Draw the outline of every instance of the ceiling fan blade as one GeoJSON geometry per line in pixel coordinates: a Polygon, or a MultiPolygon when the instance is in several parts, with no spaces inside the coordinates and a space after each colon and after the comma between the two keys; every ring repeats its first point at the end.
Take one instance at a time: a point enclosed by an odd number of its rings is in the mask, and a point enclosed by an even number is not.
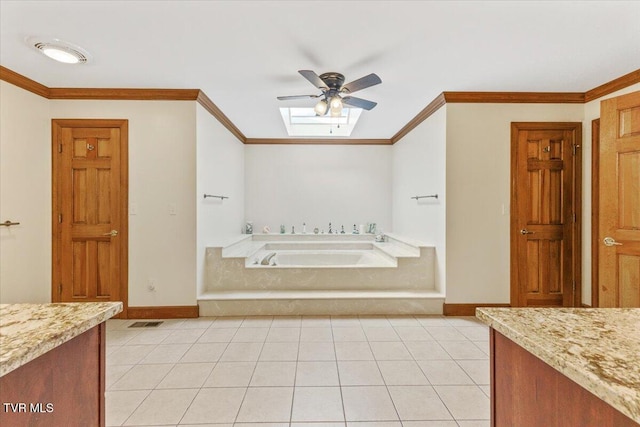
{"type": "Polygon", "coordinates": [[[346,84],[341,87],[341,92],[351,93],[382,83],[381,79],[374,73],[368,75],[356,80],[346,84]]]}
{"type": "Polygon", "coordinates": [[[370,110],[374,108],[378,103],[355,97],[347,96],[342,98],[343,103],[354,107],[361,108],[366,110],[370,110]]]}
{"type": "Polygon", "coordinates": [[[324,90],[329,90],[329,88],[324,82],[314,71],[310,70],[299,70],[298,72],[316,87],[319,89],[324,90]]]}
{"type": "Polygon", "coordinates": [[[294,96],[278,96],[277,99],[280,100],[287,100],[300,99],[317,98],[321,96],[322,95],[296,95],[294,96]]]}

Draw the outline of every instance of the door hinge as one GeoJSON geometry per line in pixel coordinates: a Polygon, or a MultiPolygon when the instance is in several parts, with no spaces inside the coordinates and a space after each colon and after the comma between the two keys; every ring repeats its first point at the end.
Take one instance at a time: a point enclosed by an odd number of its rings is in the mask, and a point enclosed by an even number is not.
{"type": "Polygon", "coordinates": [[[577,221],[577,217],[575,211],[572,215],[573,223],[576,223],[577,221]]]}
{"type": "Polygon", "coordinates": [[[573,144],[572,147],[572,154],[575,156],[577,152],[577,148],[578,150],[581,146],[578,144],[573,144]]]}
{"type": "Polygon", "coordinates": [[[59,143],[58,146],[58,152],[61,153],[62,153],[63,149],[63,147],[61,143],[59,143]]]}
{"type": "Polygon", "coordinates": [[[576,286],[576,284],[575,279],[572,279],[572,291],[574,296],[575,296],[576,286]]]}
{"type": "Polygon", "coordinates": [[[62,223],[62,214],[59,214],[58,217],[58,222],[61,223],[62,223]]]}
{"type": "Polygon", "coordinates": [[[60,297],[62,294],[62,284],[60,283],[58,287],[58,292],[60,297]]]}

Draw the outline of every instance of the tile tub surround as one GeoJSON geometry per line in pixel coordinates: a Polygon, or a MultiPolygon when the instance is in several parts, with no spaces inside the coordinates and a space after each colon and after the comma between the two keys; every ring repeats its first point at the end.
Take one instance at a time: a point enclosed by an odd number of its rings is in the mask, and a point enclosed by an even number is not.
{"type": "Polygon", "coordinates": [[[435,287],[434,267],[435,247],[388,234],[388,242],[375,242],[375,236],[370,234],[351,235],[347,234],[256,234],[234,238],[208,247],[206,251],[204,290],[197,296],[201,315],[314,315],[369,314],[441,314],[444,297],[435,287]],[[304,258],[312,256],[311,252],[321,252],[329,256],[338,255],[337,251],[366,254],[379,262],[354,266],[336,265],[275,267],[255,265],[253,260],[263,258],[265,254],[280,251],[284,254],[290,251],[304,258]]]}
{"type": "Polygon", "coordinates": [[[419,258],[398,258],[398,266],[385,268],[375,267],[344,268],[340,267],[328,268],[324,267],[288,268],[267,267],[263,268],[246,268],[244,258],[224,258],[220,248],[206,248],[206,291],[216,291],[268,290],[273,291],[298,290],[415,290],[434,289],[433,261],[435,256],[433,248],[421,248],[419,258]]]}
{"type": "MultiPolygon", "coordinates": [[[[386,243],[374,243],[374,235],[310,235],[253,235],[227,247],[208,247],[206,253],[207,291],[215,292],[226,291],[260,290],[279,291],[302,290],[366,290],[419,290],[434,289],[433,261],[435,256],[433,246],[410,246],[394,239],[386,243]],[[299,252],[316,251],[322,247],[337,247],[341,244],[345,247],[353,247],[355,252],[360,250],[365,246],[378,253],[383,254],[380,258],[384,261],[382,266],[369,265],[348,268],[320,266],[304,268],[283,268],[264,266],[254,266],[253,261],[257,254],[278,250],[269,248],[289,248],[299,246],[299,252]]],[[[333,252],[330,248],[325,252],[333,252]]]]}
{"type": "Polygon", "coordinates": [[[0,304],[0,377],[5,375],[35,359],[45,353],[59,346],[112,317],[122,311],[122,302],[106,302],[104,303],[65,303],[43,304],[0,304]]]}
{"type": "Polygon", "coordinates": [[[604,401],[636,422],[640,422],[640,309],[532,308],[478,308],[477,315],[482,321],[604,401]]]}

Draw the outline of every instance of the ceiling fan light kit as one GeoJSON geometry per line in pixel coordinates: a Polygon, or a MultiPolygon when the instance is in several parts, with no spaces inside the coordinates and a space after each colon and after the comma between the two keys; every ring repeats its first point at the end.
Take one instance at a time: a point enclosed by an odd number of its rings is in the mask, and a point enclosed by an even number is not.
{"type": "Polygon", "coordinates": [[[315,105],[314,110],[316,114],[316,115],[321,116],[325,115],[327,112],[328,108],[328,104],[326,100],[322,99],[315,105]]]}
{"type": "Polygon", "coordinates": [[[342,74],[334,72],[327,72],[318,76],[313,70],[299,70],[298,72],[322,92],[320,95],[306,95],[282,96],[276,97],[280,100],[286,100],[310,98],[323,98],[313,107],[317,116],[325,116],[329,111],[332,117],[337,117],[341,116],[344,104],[367,110],[373,109],[378,103],[363,99],[349,96],[341,97],[341,94],[349,94],[381,83],[381,79],[377,75],[373,73],[344,85],[345,78],[342,74]]]}
{"type": "Polygon", "coordinates": [[[337,95],[332,98],[331,99],[330,106],[330,110],[331,116],[336,117],[340,116],[342,113],[343,104],[341,98],[337,95]]]}

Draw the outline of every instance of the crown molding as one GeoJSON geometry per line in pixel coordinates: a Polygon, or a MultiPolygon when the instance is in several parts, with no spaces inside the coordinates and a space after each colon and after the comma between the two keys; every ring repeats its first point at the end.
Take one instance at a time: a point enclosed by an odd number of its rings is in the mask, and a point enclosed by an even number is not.
{"type": "Polygon", "coordinates": [[[394,144],[447,103],[584,103],[585,94],[577,92],[466,92],[458,92],[446,91],[439,95],[391,138],[392,143],[394,144]]]}
{"type": "Polygon", "coordinates": [[[242,133],[214,103],[199,89],[156,89],[124,88],[50,88],[26,77],[3,66],[0,66],[0,79],[50,100],[140,100],[181,101],[196,101],[218,120],[237,138],[245,144],[246,137],[242,133]]]}
{"type": "Polygon", "coordinates": [[[234,124],[213,102],[201,89],[199,92],[196,99],[199,104],[213,116],[238,139],[242,143],[246,144],[247,139],[245,136],[234,124]]]}
{"type": "Polygon", "coordinates": [[[585,94],[580,92],[443,92],[446,103],[584,103],[585,94]]]}
{"type": "Polygon", "coordinates": [[[50,88],[26,77],[5,67],[0,66],[0,79],[48,99],[55,100],[181,100],[197,100],[200,90],[198,89],[140,89],[136,88],[132,89],[128,88],[50,88]]]}
{"type": "Polygon", "coordinates": [[[640,83],[640,69],[638,69],[611,81],[585,92],[585,102],[589,102],[637,83],[640,83]]]}
{"type": "Polygon", "coordinates": [[[586,103],[640,82],[640,68],[586,92],[461,92],[447,91],[440,94],[394,135],[389,139],[358,139],[338,138],[334,139],[298,138],[247,138],[201,89],[137,89],[115,88],[50,88],[0,65],[0,79],[45,98],[63,100],[167,100],[196,101],[223,125],[240,141],[245,144],[304,144],[349,145],[393,145],[447,103],[586,103]]]}
{"type": "Polygon", "coordinates": [[[12,70],[0,65],[0,79],[40,96],[48,99],[50,89],[47,87],[12,70]]]}
{"type": "Polygon", "coordinates": [[[439,95],[426,107],[391,138],[393,145],[441,107],[447,103],[574,103],[583,104],[629,86],[640,82],[640,70],[636,70],[586,92],[468,92],[460,92],[446,91],[439,95]]]}
{"type": "Polygon", "coordinates": [[[326,139],[318,138],[246,138],[245,143],[249,145],[268,144],[277,144],[318,145],[393,145],[392,141],[389,139],[361,139],[339,138],[326,139]]]}
{"type": "Polygon", "coordinates": [[[158,100],[195,101],[200,91],[197,89],[142,89],[120,88],[50,88],[48,99],[59,100],[158,100]]]}
{"type": "Polygon", "coordinates": [[[412,130],[442,107],[446,102],[445,97],[443,93],[441,93],[422,110],[410,121],[394,135],[393,135],[390,140],[393,145],[397,142],[412,130]]]}

